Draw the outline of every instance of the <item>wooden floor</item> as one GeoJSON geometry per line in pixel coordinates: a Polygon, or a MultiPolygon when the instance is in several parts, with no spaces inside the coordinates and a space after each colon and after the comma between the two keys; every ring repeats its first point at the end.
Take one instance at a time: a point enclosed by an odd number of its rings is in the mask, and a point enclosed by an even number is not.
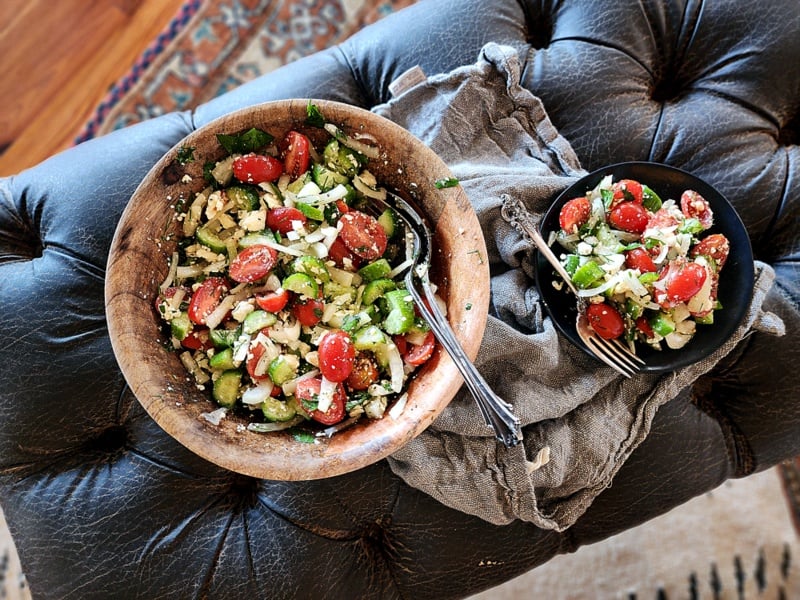
{"type": "Polygon", "coordinates": [[[184,0],[0,0],[0,104],[0,176],[14,174],[69,146],[114,82],[118,81],[177,13],[184,0]]]}

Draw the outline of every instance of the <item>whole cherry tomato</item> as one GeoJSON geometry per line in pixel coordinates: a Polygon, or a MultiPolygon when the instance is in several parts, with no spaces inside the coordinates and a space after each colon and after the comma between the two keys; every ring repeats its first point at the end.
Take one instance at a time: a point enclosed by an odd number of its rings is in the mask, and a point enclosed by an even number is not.
{"type": "Polygon", "coordinates": [[[350,376],[354,366],[356,352],[349,334],[342,330],[334,330],[325,334],[320,341],[318,347],[319,368],[324,377],[331,381],[342,382],[350,376]]]}
{"type": "Polygon", "coordinates": [[[357,210],[351,210],[340,217],[339,221],[340,231],[339,235],[347,248],[362,259],[369,261],[373,261],[382,256],[386,249],[388,242],[386,232],[377,220],[372,216],[357,210]]]}
{"type": "Polygon", "coordinates": [[[578,229],[588,221],[591,212],[590,201],[585,197],[578,197],[567,201],[562,207],[559,214],[559,225],[564,232],[571,234],[575,233],[578,229]]]}
{"type": "Polygon", "coordinates": [[[597,334],[606,339],[614,339],[620,337],[624,331],[624,321],[618,310],[605,302],[595,304],[591,304],[587,307],[586,312],[587,318],[592,328],[597,334]]]}
{"type": "Polygon", "coordinates": [[[641,204],[631,201],[626,201],[618,204],[610,211],[608,218],[610,224],[617,229],[632,233],[640,234],[644,232],[648,225],[649,217],[647,210],[641,204]]]}
{"type": "Polygon", "coordinates": [[[222,297],[229,290],[227,282],[224,278],[218,277],[210,277],[205,279],[198,289],[194,292],[189,303],[188,310],[188,315],[191,321],[197,324],[205,324],[207,318],[217,307],[222,297]]]}
{"type": "Polygon", "coordinates": [[[262,244],[257,244],[248,247],[241,251],[231,262],[229,269],[229,276],[235,281],[242,283],[255,281],[268,275],[277,262],[277,251],[270,247],[262,244]]]}
{"type": "Polygon", "coordinates": [[[630,250],[625,253],[625,265],[629,268],[634,269],[638,269],[640,273],[656,272],[657,268],[650,255],[643,247],[638,247],[630,250]]]}
{"type": "Polygon", "coordinates": [[[235,178],[242,182],[258,184],[258,183],[275,181],[282,175],[284,168],[283,163],[275,157],[251,153],[234,159],[232,166],[233,174],[235,178]]]}
{"type": "MultiPolygon", "coordinates": [[[[337,384],[334,392],[332,401],[327,411],[323,413],[319,410],[313,409],[307,411],[312,419],[325,425],[332,425],[341,421],[345,415],[346,392],[341,384],[337,384]]],[[[322,380],[318,377],[314,377],[300,380],[297,384],[295,391],[295,397],[304,405],[308,406],[313,405],[318,401],[322,380]]]]}
{"type": "Polygon", "coordinates": [[[295,180],[308,170],[310,161],[310,142],[307,136],[296,131],[290,131],[286,136],[284,143],[285,149],[283,155],[285,172],[290,175],[291,179],[295,180]]]}

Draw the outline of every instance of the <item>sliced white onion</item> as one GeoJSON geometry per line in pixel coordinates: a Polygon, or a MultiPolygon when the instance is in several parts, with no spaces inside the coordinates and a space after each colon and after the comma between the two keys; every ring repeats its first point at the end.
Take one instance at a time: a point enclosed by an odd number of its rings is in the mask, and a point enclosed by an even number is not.
{"type": "Polygon", "coordinates": [[[274,384],[271,380],[267,379],[267,380],[260,382],[255,386],[247,388],[243,393],[241,399],[244,404],[249,405],[260,405],[269,398],[273,390],[274,384]]]}
{"type": "Polygon", "coordinates": [[[601,294],[612,287],[616,284],[616,280],[613,277],[599,286],[592,288],[582,289],[578,291],[579,296],[584,297],[590,297],[595,296],[601,294]]]}
{"type": "Polygon", "coordinates": [[[392,407],[389,411],[389,416],[395,420],[400,417],[405,408],[408,398],[408,393],[403,393],[396,401],[392,407]]]}
{"type": "Polygon", "coordinates": [[[345,133],[335,125],[327,122],[324,127],[330,134],[346,146],[370,158],[377,159],[379,156],[379,150],[377,147],[366,144],[345,133]]]}
{"type": "Polygon", "coordinates": [[[176,276],[178,265],[179,257],[177,252],[173,252],[170,262],[170,267],[167,275],[165,279],[161,284],[159,289],[163,293],[166,289],[170,287],[174,281],[176,276]]]}
{"type": "Polygon", "coordinates": [[[381,200],[386,200],[386,190],[382,188],[375,189],[365,183],[358,174],[353,179],[353,186],[366,197],[381,200]]]}
{"type": "Polygon", "coordinates": [[[334,394],[336,391],[338,384],[329,380],[323,376],[321,382],[320,390],[318,396],[318,402],[317,409],[322,413],[327,412],[331,405],[333,400],[334,394]]]}

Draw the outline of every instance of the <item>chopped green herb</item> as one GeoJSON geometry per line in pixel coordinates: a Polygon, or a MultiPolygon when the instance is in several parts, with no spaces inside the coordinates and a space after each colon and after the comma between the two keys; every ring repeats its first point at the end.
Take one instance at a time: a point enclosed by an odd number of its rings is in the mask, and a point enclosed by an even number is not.
{"type": "Polygon", "coordinates": [[[257,128],[252,128],[242,133],[234,135],[226,134],[217,134],[217,140],[229,154],[239,153],[244,154],[256,151],[270,144],[275,139],[272,135],[264,131],[257,128]]]}
{"type": "Polygon", "coordinates": [[[465,310],[469,311],[470,310],[472,309],[472,303],[468,302],[465,306],[465,310]]]}
{"type": "Polygon", "coordinates": [[[176,160],[182,165],[184,165],[194,161],[195,160],[194,155],[195,148],[193,147],[182,146],[177,153],[176,160]]]}
{"type": "Polygon", "coordinates": [[[299,429],[293,428],[290,431],[294,440],[301,443],[307,443],[311,444],[315,443],[315,436],[311,432],[299,429]]]}
{"type": "Polygon", "coordinates": [[[324,127],[326,121],[318,107],[310,101],[309,101],[306,109],[307,115],[305,122],[307,125],[321,128],[324,127]]]}
{"type": "Polygon", "coordinates": [[[445,178],[439,179],[434,182],[434,186],[438,189],[442,189],[446,188],[455,187],[459,185],[459,180],[453,176],[449,178],[445,178]]]}

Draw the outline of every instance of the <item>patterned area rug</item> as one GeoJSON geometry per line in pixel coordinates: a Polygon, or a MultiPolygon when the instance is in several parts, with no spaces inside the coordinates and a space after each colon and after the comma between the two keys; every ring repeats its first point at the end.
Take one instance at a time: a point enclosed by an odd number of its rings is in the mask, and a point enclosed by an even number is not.
{"type": "MultiPolygon", "coordinates": [[[[519,600],[537,597],[555,600],[619,598],[624,600],[698,598],[750,600],[800,598],[800,550],[796,528],[800,527],[800,458],[754,477],[728,484],[654,521],[571,555],[562,556],[528,574],[476,597],[481,600],[519,600]]],[[[77,141],[88,139],[121,127],[172,111],[190,108],[271,70],[346,39],[360,28],[410,4],[415,0],[188,0],[170,24],[99,105],[77,141]]],[[[28,600],[30,596],[6,524],[0,511],[0,600],[28,600]]]]}
{"type": "Polygon", "coordinates": [[[124,126],[172,111],[191,108],[278,67],[342,41],[362,27],[411,4],[415,0],[188,0],[169,26],[147,50],[126,76],[114,85],[76,141],[82,141],[124,126]]]}

